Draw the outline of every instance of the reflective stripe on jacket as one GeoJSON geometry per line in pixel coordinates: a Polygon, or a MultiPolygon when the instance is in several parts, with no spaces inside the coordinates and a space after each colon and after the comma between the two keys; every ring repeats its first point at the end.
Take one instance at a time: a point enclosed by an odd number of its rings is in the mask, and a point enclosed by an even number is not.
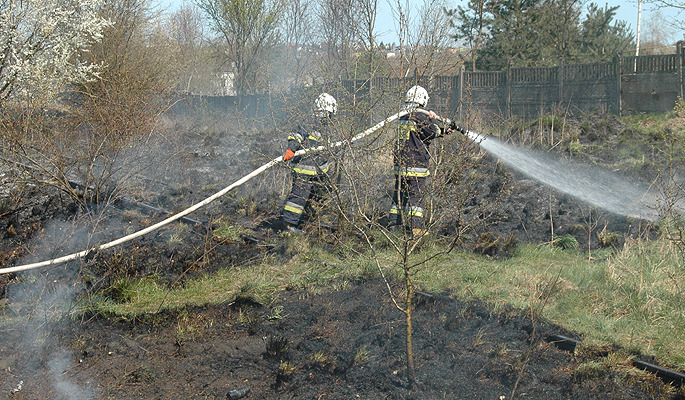
{"type": "MultiPolygon", "coordinates": [[[[302,149],[308,149],[320,147],[324,144],[324,136],[329,133],[330,128],[328,119],[311,116],[310,118],[295,127],[288,137],[288,148],[295,152],[302,149]]],[[[319,151],[294,157],[291,161],[292,170],[298,174],[309,176],[314,176],[327,173],[330,167],[328,156],[325,151],[319,151]]]]}
{"type": "MultiPolygon", "coordinates": [[[[424,211],[422,207],[414,206],[409,206],[405,208],[406,215],[414,217],[423,218],[423,211],[424,211]]],[[[400,209],[396,206],[398,205],[393,204],[390,210],[390,214],[400,214],[400,209]]]]}
{"type": "Polygon", "coordinates": [[[432,140],[443,135],[443,124],[438,118],[429,118],[429,111],[422,108],[412,108],[410,113],[399,118],[395,124],[397,141],[394,156],[395,174],[403,176],[425,177],[429,175],[428,167],[430,162],[430,154],[428,149],[432,140]]]}

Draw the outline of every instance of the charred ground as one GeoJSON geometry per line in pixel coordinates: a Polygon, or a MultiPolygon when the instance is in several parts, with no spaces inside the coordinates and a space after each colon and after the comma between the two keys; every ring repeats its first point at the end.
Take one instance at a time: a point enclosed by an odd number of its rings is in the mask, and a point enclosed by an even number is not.
{"type": "MultiPolygon", "coordinates": [[[[116,283],[122,279],[154,275],[170,286],[181,285],[187,279],[224,268],[247,268],[266,253],[284,261],[291,255],[272,224],[279,208],[278,195],[261,198],[234,197],[223,200],[217,211],[195,217],[208,223],[164,230],[127,246],[124,251],[98,254],[79,265],[16,276],[1,276],[3,315],[2,333],[0,393],[15,399],[129,398],[138,399],[171,398],[205,399],[225,398],[231,389],[250,387],[246,398],[275,399],[332,399],[551,398],[622,399],[683,398],[682,391],[628,365],[609,365],[607,354],[621,349],[601,349],[573,354],[557,349],[549,340],[553,335],[576,336],[520,310],[493,310],[475,299],[465,303],[450,298],[448,294],[418,296],[414,327],[419,387],[409,391],[405,377],[403,318],[389,300],[383,282],[366,278],[325,293],[311,294],[291,287],[271,306],[247,298],[212,307],[189,307],[180,311],[152,313],[130,320],[113,319],[101,314],[86,314],[75,320],[35,304],[36,298],[83,298],[98,293],[114,298],[127,295],[116,283]],[[236,215],[231,221],[246,228],[234,238],[217,240],[211,232],[218,226],[218,214],[236,215]]],[[[503,243],[550,241],[550,214],[558,235],[574,235],[583,246],[589,237],[576,232],[585,223],[587,206],[506,170],[491,159],[482,165],[490,179],[482,182],[479,196],[488,197],[506,181],[508,189],[496,222],[474,236],[470,246],[477,251],[501,258],[512,250],[503,243]]],[[[48,187],[16,184],[15,171],[5,170],[0,249],[3,268],[36,253],[36,240],[83,220],[84,210],[76,201],[48,187]]],[[[612,146],[634,133],[610,116],[597,116],[576,121],[566,131],[577,132],[556,148],[559,154],[595,163],[602,159],[611,162],[612,146]],[[587,145],[605,143],[598,150],[575,155],[571,150],[574,141],[587,145]]],[[[211,158],[223,158],[225,135],[215,132],[188,153],[182,167],[203,190],[176,187],[163,191],[152,203],[166,209],[203,197],[222,176],[207,176],[211,158]]],[[[118,203],[118,218],[102,218],[102,231],[136,230],[159,218],[160,214],[146,214],[128,204],[118,203]]],[[[602,215],[602,224],[621,238],[649,233],[640,222],[613,215],[602,215]]],[[[551,126],[539,121],[509,130],[508,135],[533,138],[550,134],[551,126]]],[[[640,179],[654,175],[649,165],[628,171],[640,179]]],[[[238,167],[225,162],[221,170],[232,176],[238,167]]],[[[326,240],[326,236],[313,229],[310,240],[326,240]]],[[[264,151],[263,144],[255,139],[251,152],[264,151]]],[[[621,239],[608,245],[621,246],[621,239]]]]}

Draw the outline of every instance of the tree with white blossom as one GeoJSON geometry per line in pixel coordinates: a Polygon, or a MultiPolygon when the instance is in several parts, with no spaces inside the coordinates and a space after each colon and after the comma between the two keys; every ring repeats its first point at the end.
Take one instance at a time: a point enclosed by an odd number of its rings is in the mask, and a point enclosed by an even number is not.
{"type": "Polygon", "coordinates": [[[98,9],[103,0],[0,0],[0,105],[17,96],[33,98],[39,96],[48,98],[56,94],[67,83],[92,79],[97,73],[98,65],[80,61],[79,54],[86,50],[91,43],[100,40],[103,28],[109,25],[108,21],[99,16],[98,9]]]}

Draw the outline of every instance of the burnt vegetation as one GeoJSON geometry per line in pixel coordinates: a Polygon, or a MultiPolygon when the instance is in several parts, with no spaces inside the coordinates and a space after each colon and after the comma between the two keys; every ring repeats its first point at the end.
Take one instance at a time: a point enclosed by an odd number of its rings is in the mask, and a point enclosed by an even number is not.
{"type": "MultiPolygon", "coordinates": [[[[590,7],[587,19],[580,20],[580,2],[552,2],[573,18],[555,18],[541,2],[530,2],[528,13],[501,2],[473,2],[450,13],[427,1],[414,28],[408,15],[400,14],[398,44],[380,45],[373,34],[378,4],[372,1],[256,2],[246,11],[235,1],[204,0],[164,18],[146,0],[105,1],[97,12],[113,22],[81,57],[101,69],[90,79],[69,81],[59,98],[4,97],[0,104],[0,269],[46,260],[89,249],[88,253],[64,264],[0,275],[0,393],[13,399],[202,398],[326,399],[473,398],[515,399],[683,399],[680,358],[642,328],[616,339],[584,331],[553,323],[545,316],[586,300],[560,296],[588,290],[583,281],[633,278],[643,286],[618,285],[596,297],[628,296],[629,300],[607,312],[621,321],[638,315],[651,322],[669,319],[658,313],[674,304],[650,295],[647,259],[673,246],[680,261],[685,243],[682,221],[682,101],[668,115],[626,118],[600,112],[575,115],[559,112],[528,119],[492,117],[465,109],[463,123],[508,145],[567,162],[601,167],[660,192],[654,211],[660,222],[611,213],[543,185],[484,150],[480,142],[458,133],[437,140],[431,149],[432,173],[427,189],[426,228],[420,235],[386,226],[392,193],[393,130],[382,128],[352,144],[355,135],[396,111],[405,88],[384,88],[378,96],[368,88],[389,77],[411,85],[467,69],[505,69],[502,60],[519,67],[556,65],[557,60],[605,62],[608,50],[629,50],[633,39],[623,23],[611,25],[615,9],[590,7]],[[323,201],[313,204],[300,236],[286,232],[280,217],[291,171],[284,162],[187,216],[136,239],[105,250],[100,245],[147,228],[203,200],[282,154],[290,126],[309,113],[312,97],[325,90],[339,94],[340,108],[329,143],[341,144],[324,150],[334,162],[323,201]],[[636,359],[670,367],[670,381],[636,366],[636,359]],[[567,274],[580,260],[601,271],[573,280],[567,274]],[[528,28],[524,36],[511,41],[512,17],[528,28]],[[511,277],[507,270],[521,258],[533,266],[511,277]],[[553,21],[568,41],[549,33],[553,21]],[[641,270],[621,263],[636,256],[641,270]],[[642,244],[661,237],[658,250],[642,244]],[[531,33],[547,27],[531,47],[531,33]],[[312,28],[328,21],[317,37],[312,28]],[[210,17],[206,34],[202,16],[210,17]]],[[[678,261],[659,262],[667,299],[683,298],[678,261]]],[[[682,332],[673,333],[675,353],[681,348],[682,332]]],[[[593,303],[582,313],[605,312],[593,303]]],[[[433,103],[447,110],[449,101],[435,98],[433,103]]]]}
{"type": "MultiPolygon", "coordinates": [[[[630,369],[631,349],[588,349],[574,355],[556,348],[547,338],[561,334],[576,338],[576,334],[545,322],[537,310],[492,309],[477,301],[462,303],[442,293],[430,294],[419,290],[412,301],[413,339],[416,366],[413,384],[405,374],[402,312],[389,301],[386,283],[372,269],[340,287],[312,289],[316,286],[316,270],[309,272],[310,283],[287,285],[285,293],[263,293],[257,282],[241,284],[232,300],[224,304],[185,307],[180,311],[167,307],[164,292],[177,290],[199,278],[223,270],[245,271],[262,262],[283,266],[300,258],[304,249],[316,245],[342,258],[334,261],[313,260],[316,269],[345,271],[346,251],[363,252],[414,245],[400,236],[384,237],[373,223],[359,230],[358,222],[347,221],[339,205],[322,204],[316,219],[309,221],[304,237],[290,237],[277,233],[281,195],[274,188],[258,183],[193,216],[199,224],[177,222],[148,237],[118,249],[99,252],[75,264],[36,274],[63,282],[79,282],[76,305],[101,298],[124,306],[140,295],[141,281],[158,288],[163,293],[151,310],[158,312],[127,316],[95,307],[73,320],[64,320],[44,337],[49,342],[61,337],[71,341],[69,346],[89,372],[82,375],[100,382],[93,389],[93,397],[124,396],[149,399],[151,395],[222,398],[228,391],[249,386],[249,396],[309,398],[322,395],[337,399],[359,394],[380,398],[414,395],[426,398],[469,395],[514,397],[523,392],[530,398],[677,398],[679,391],[650,374],[630,369]],[[185,388],[167,383],[195,379],[202,382],[185,388]],[[130,364],[145,359],[142,365],[130,370],[130,364]]],[[[588,221],[588,208],[566,195],[557,194],[502,167],[487,154],[476,155],[470,146],[464,157],[478,159],[459,175],[478,177],[465,193],[463,204],[444,206],[445,215],[435,220],[431,239],[465,251],[505,260],[522,244],[547,242],[566,251],[601,248],[620,249],[628,235],[650,235],[650,231],[628,219],[595,211],[596,220],[588,221]],[[467,226],[469,215],[478,223],[467,226]]],[[[48,237],[55,220],[70,228],[71,249],[79,250],[83,242],[75,237],[74,227],[85,226],[81,237],[95,242],[91,222],[95,218],[109,238],[150,224],[164,215],[130,205],[103,210],[94,203],[85,209],[74,205],[72,196],[61,197],[51,186],[38,186],[27,196],[16,196],[14,203],[6,202],[6,212],[14,217],[3,240],[4,266],[16,263],[44,237],[43,248],[53,249],[58,245],[48,237]],[[41,205],[51,213],[33,212],[41,205]]],[[[174,211],[175,204],[192,204],[218,189],[215,176],[197,174],[215,161],[193,155],[182,162],[183,174],[197,178],[194,185],[148,184],[157,191],[151,203],[174,211]]],[[[35,284],[30,274],[18,274],[4,281],[6,318],[37,311],[16,296],[35,284]]],[[[31,376],[21,391],[29,393],[51,383],[26,372],[15,362],[8,377],[31,376]]],[[[534,121],[526,128],[511,129],[522,141],[538,140],[540,124],[534,121]]],[[[204,141],[192,151],[219,154],[219,140],[204,141]]],[[[616,132],[630,129],[611,116],[587,116],[591,120],[605,119],[616,132]]],[[[588,160],[602,159],[606,150],[600,145],[582,154],[588,160]]],[[[537,307],[545,308],[545,293],[564,283],[550,282],[548,289],[541,288],[537,307]]],[[[582,129],[587,119],[565,121],[565,129],[582,129]]],[[[387,282],[395,294],[404,296],[403,285],[391,279],[387,282]]],[[[577,157],[558,145],[554,150],[562,157],[577,157]]],[[[10,341],[23,330],[14,328],[4,330],[10,341]]],[[[266,179],[288,180],[281,169],[266,179]]],[[[413,252],[434,245],[426,238],[413,252]]],[[[641,176],[656,166],[629,172],[641,176]]],[[[365,212],[371,217],[381,212],[372,207],[365,212]]],[[[635,145],[650,152],[649,142],[635,145]]],[[[426,269],[410,260],[409,268],[426,269]]],[[[229,134],[211,133],[212,137],[227,138],[229,134]]],[[[362,207],[356,202],[347,202],[347,207],[362,207]]],[[[449,182],[458,182],[456,175],[448,175],[449,182]]],[[[255,143],[254,154],[265,151],[255,143]]],[[[3,360],[11,360],[11,353],[3,353],[3,360]]],[[[236,166],[241,173],[251,167],[236,166]]]]}

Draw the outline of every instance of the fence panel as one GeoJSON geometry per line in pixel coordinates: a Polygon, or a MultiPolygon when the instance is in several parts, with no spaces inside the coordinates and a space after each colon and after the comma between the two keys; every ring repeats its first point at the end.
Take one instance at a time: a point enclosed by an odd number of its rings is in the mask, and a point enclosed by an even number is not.
{"type": "Polygon", "coordinates": [[[649,72],[651,73],[633,74],[624,74],[621,79],[623,97],[622,107],[624,112],[628,113],[643,112],[664,112],[672,109],[679,95],[679,87],[681,84],[677,75],[673,73],[663,72],[649,72]]]}
{"type": "Polygon", "coordinates": [[[523,68],[511,68],[511,84],[528,83],[538,84],[558,81],[558,67],[527,67],[523,68]]]}
{"type": "Polygon", "coordinates": [[[601,79],[615,79],[618,73],[617,64],[614,62],[607,62],[603,63],[577,64],[564,65],[563,72],[563,81],[597,81],[601,79]]]}
{"type": "Polygon", "coordinates": [[[508,115],[507,96],[507,91],[506,86],[492,87],[472,87],[464,85],[461,114],[468,113],[475,113],[486,116],[491,115],[496,115],[504,118],[508,115]]]}
{"type": "Polygon", "coordinates": [[[552,112],[559,101],[559,85],[555,82],[543,83],[512,84],[511,91],[511,98],[510,111],[512,115],[516,115],[524,117],[533,117],[552,112]]]}
{"type": "Polygon", "coordinates": [[[638,56],[626,56],[622,58],[624,72],[641,73],[664,72],[676,72],[678,69],[678,61],[676,53],[669,55],[660,55],[638,56]]]}
{"type": "Polygon", "coordinates": [[[473,88],[484,88],[497,87],[506,85],[506,72],[498,71],[493,72],[464,72],[464,85],[473,88]]]}
{"type": "MultiPolygon", "coordinates": [[[[518,115],[523,116],[534,116],[561,108],[567,112],[587,112],[597,109],[613,112],[665,112],[672,109],[677,98],[683,96],[685,76],[684,66],[685,60],[681,41],[675,54],[667,55],[617,57],[614,62],[579,64],[561,64],[555,67],[539,67],[513,68],[506,71],[488,71],[464,72],[455,76],[388,78],[374,78],[370,80],[344,80],[332,90],[340,101],[363,105],[366,101],[378,113],[385,113],[389,109],[396,109],[403,100],[407,89],[416,84],[426,87],[431,97],[429,107],[442,115],[450,115],[457,111],[465,112],[470,109],[502,116],[518,115]]],[[[260,116],[277,105],[265,95],[238,97],[232,96],[191,96],[173,109],[180,112],[205,109],[217,112],[242,112],[249,116],[260,116]]]]}

